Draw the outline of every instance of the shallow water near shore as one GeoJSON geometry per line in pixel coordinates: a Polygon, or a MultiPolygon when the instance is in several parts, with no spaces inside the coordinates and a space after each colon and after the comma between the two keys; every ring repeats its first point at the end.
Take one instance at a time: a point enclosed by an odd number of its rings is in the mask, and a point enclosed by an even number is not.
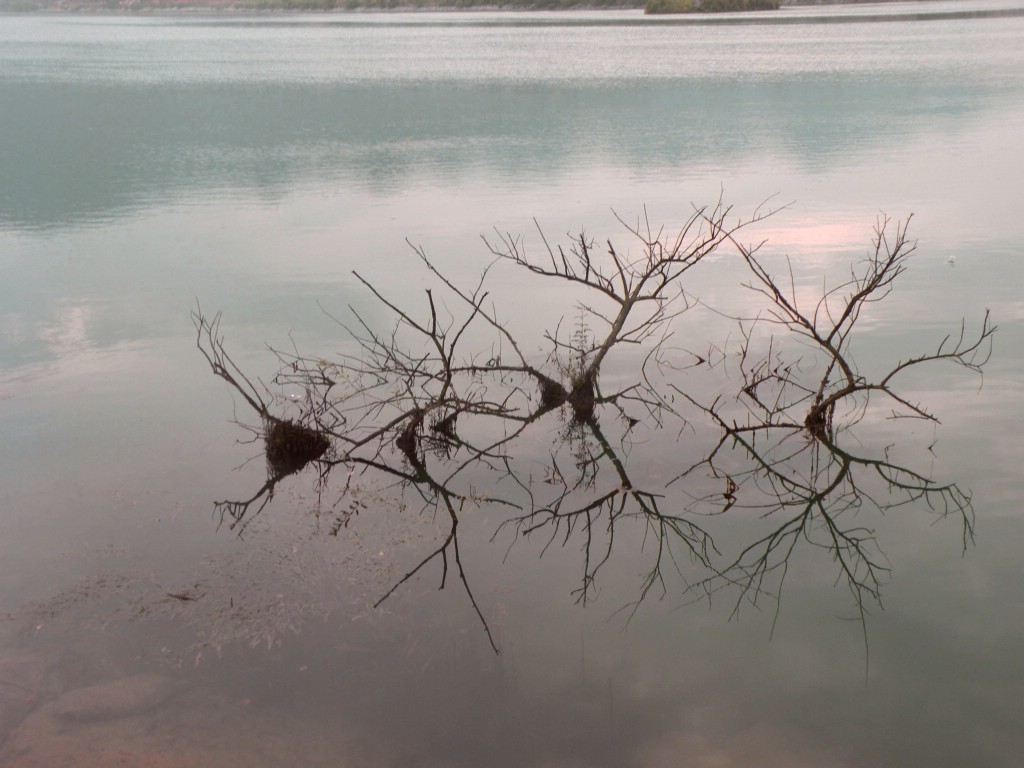
{"type": "MultiPolygon", "coordinates": [[[[1018,426],[1024,399],[1021,137],[1024,127],[1024,23],[1019,2],[902,4],[793,10],[802,23],[645,23],[639,13],[129,17],[4,16],[0,21],[0,501],[0,765],[707,766],[1016,766],[1021,751],[1023,610],[1018,426]],[[775,259],[787,254],[808,291],[867,255],[879,212],[910,223],[919,247],[890,297],[865,311],[854,351],[867,377],[979,324],[987,308],[999,330],[983,377],[941,366],[902,380],[903,391],[938,415],[939,425],[868,412],[850,443],[970,491],[975,536],[965,549],[963,525],[920,502],[847,518],[873,532],[889,571],[864,623],[827,550],[802,546],[789,562],[782,599],[740,604],[727,590],[696,602],[684,589],[701,571],[687,559],[632,613],[652,552],[643,526],[623,527],[590,603],[580,605],[581,541],[495,534],[508,513],[496,505],[467,506],[460,521],[461,558],[481,617],[454,574],[433,563],[376,608],[374,604],[447,535],[444,517],[422,513],[416,496],[370,475],[337,473],[319,487],[314,466],[279,482],[268,505],[239,531],[213,504],[252,496],[268,478],[260,444],[233,421],[258,422],[197,351],[190,311],[221,312],[226,347],[245,372],[269,383],[279,363],[265,345],[329,358],[355,349],[335,318],[389,329],[392,317],[352,274],[354,269],[399,304],[425,312],[424,286],[439,292],[410,242],[461,285],[472,285],[493,257],[479,237],[510,232],[534,254],[581,231],[632,248],[620,219],[676,229],[693,209],[721,198],[742,218],[766,201],[781,211],[747,231],[775,259]],[[963,19],[964,7],[1001,13],[963,19]]],[[[538,365],[546,360],[545,330],[576,327],[578,293],[501,264],[488,276],[492,299],[538,365]]],[[[735,259],[721,252],[703,262],[684,286],[703,302],[678,318],[675,344],[704,353],[738,333],[718,312],[744,314],[757,304],[735,259]]],[[[696,419],[670,438],[644,422],[627,439],[630,471],[680,509],[707,488],[667,482],[705,454],[716,432],[696,419]]],[[[568,430],[554,418],[525,441],[517,460],[543,493],[545,464],[568,430]]],[[[724,552],[739,549],[772,521],[750,514],[704,518],[724,552]]],[[[637,356],[610,357],[601,385],[632,381],[637,356]]],[[[712,400],[722,380],[687,374],[692,396],[712,400]]],[[[303,393],[271,385],[287,410],[303,393]]]]}

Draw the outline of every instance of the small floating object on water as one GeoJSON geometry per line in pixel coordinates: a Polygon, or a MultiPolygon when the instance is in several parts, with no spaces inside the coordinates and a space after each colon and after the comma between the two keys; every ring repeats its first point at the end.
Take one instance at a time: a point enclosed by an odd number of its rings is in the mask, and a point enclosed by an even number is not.
{"type": "Polygon", "coordinates": [[[954,255],[950,255],[946,262],[950,264],[951,265],[955,265],[956,261],[956,256],[954,255]]]}

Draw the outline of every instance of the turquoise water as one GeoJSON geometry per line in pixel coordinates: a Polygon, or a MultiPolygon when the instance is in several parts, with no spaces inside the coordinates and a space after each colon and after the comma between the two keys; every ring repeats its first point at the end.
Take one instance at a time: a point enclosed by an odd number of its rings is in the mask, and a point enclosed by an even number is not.
{"type": "MultiPolygon", "coordinates": [[[[43,704],[9,732],[1,757],[5,765],[114,762],[115,744],[139,764],[203,765],[816,766],[1016,766],[1022,747],[1020,458],[1023,200],[1024,26],[1020,3],[945,2],[789,10],[772,15],[676,22],[627,13],[192,17],[0,17],[0,563],[0,647],[45,656],[61,691],[149,670],[181,678],[185,690],[154,713],[56,731],[43,704]],[[213,501],[250,496],[266,478],[259,450],[230,419],[249,419],[195,349],[191,309],[221,310],[228,348],[246,371],[269,381],[277,367],[265,344],[327,356],[352,350],[334,320],[354,305],[369,323],[387,327],[388,315],[351,276],[354,268],[405,305],[418,306],[427,278],[406,241],[422,246],[445,272],[471,282],[491,259],[479,235],[510,231],[537,253],[535,218],[552,241],[583,228],[597,239],[626,239],[614,215],[677,227],[691,208],[722,196],[743,217],[765,200],[790,206],[751,231],[813,286],[866,252],[878,212],[911,220],[919,251],[891,297],[865,314],[858,358],[867,374],[978,322],[987,307],[1000,328],[984,379],[944,369],[908,379],[907,390],[938,413],[940,426],[869,421],[860,436],[972,491],[977,539],[964,553],[956,520],[937,521],[921,504],[857,518],[876,532],[889,567],[881,604],[862,626],[827,553],[802,552],[793,562],[778,613],[770,600],[732,616],[732,599],[693,604],[675,588],[625,620],[645,564],[637,531],[623,533],[624,545],[591,605],[578,606],[579,543],[540,552],[542,542],[490,541],[502,511],[485,507],[464,522],[463,559],[502,655],[494,656],[463,591],[430,568],[376,610],[371,606],[443,533],[443,524],[369,478],[361,489],[366,508],[339,537],[328,536],[341,477],[319,494],[312,476],[289,478],[241,540],[213,515],[213,501]]],[[[539,361],[544,359],[543,330],[577,318],[572,292],[502,269],[492,276],[493,298],[539,361]]],[[[687,288],[716,308],[743,314],[754,301],[725,257],[697,274],[687,288]]],[[[667,479],[699,448],[696,434],[676,445],[638,439],[634,462],[652,478],[667,479]]],[[[679,330],[690,347],[723,342],[735,329],[712,314],[687,313],[679,330]]],[[[721,529],[723,545],[750,535],[741,517],[721,529]]]]}

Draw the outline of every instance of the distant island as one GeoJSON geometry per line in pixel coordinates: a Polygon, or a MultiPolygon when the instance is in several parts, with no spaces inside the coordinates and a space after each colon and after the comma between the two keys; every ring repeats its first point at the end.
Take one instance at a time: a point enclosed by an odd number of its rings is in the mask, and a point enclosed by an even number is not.
{"type": "Polygon", "coordinates": [[[111,13],[121,14],[178,12],[185,13],[223,13],[370,11],[546,10],[607,10],[642,9],[649,14],[713,13],[776,10],[781,6],[788,5],[876,2],[881,0],[0,0],[0,13],[32,12],[111,13]]]}
{"type": "Polygon", "coordinates": [[[648,0],[644,6],[644,12],[648,14],[714,13],[748,11],[777,10],[780,6],[780,0],[648,0]]]}

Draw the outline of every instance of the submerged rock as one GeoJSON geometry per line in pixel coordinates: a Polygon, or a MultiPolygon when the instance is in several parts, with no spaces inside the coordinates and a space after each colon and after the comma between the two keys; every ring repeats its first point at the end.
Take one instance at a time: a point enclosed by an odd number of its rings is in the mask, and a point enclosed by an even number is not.
{"type": "Polygon", "coordinates": [[[48,676],[48,662],[42,657],[33,654],[17,653],[0,658],[0,746],[4,743],[8,735],[49,693],[48,676]]]}
{"type": "Polygon", "coordinates": [[[52,713],[55,718],[66,721],[83,722],[107,720],[143,714],[159,706],[179,689],[174,681],[164,676],[152,674],[142,674],[118,680],[69,691],[54,702],[52,713]]]}

